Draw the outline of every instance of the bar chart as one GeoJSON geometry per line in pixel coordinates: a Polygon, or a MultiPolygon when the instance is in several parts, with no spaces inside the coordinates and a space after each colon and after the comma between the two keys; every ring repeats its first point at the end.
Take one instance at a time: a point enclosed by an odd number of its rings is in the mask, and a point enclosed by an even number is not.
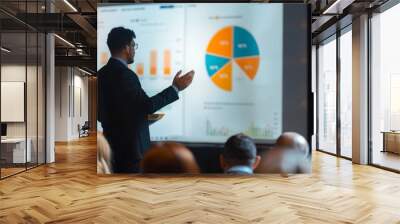
{"type": "Polygon", "coordinates": [[[145,63],[141,62],[135,62],[134,66],[134,70],[136,74],[140,77],[145,77],[143,76],[147,75],[151,77],[155,77],[160,76],[167,77],[171,76],[172,72],[172,54],[170,49],[160,50],[158,50],[154,49],[149,52],[149,64],[146,65],[145,63]],[[161,54],[162,56],[162,60],[159,60],[159,55],[161,54]]]}

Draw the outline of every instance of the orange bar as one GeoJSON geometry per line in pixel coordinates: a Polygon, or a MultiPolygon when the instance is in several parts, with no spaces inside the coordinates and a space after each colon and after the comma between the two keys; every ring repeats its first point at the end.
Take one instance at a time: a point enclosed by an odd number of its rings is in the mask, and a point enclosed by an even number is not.
{"type": "Polygon", "coordinates": [[[164,75],[170,75],[171,73],[171,54],[170,50],[165,50],[164,53],[164,75]]]}
{"type": "Polygon", "coordinates": [[[100,56],[100,63],[101,65],[105,65],[107,62],[109,58],[108,53],[106,52],[102,52],[100,56]]]}
{"type": "Polygon", "coordinates": [[[137,75],[142,76],[144,73],[144,68],[143,63],[138,63],[136,66],[136,71],[137,75]]]}
{"type": "Polygon", "coordinates": [[[157,75],[157,54],[156,50],[152,50],[150,53],[150,75],[154,75],[153,76],[157,75]]]}

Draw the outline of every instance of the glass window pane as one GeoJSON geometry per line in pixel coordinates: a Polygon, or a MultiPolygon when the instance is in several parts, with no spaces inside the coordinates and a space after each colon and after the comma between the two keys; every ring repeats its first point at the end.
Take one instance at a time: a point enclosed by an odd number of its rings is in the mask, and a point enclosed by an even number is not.
{"type": "Polygon", "coordinates": [[[26,32],[21,32],[11,33],[1,33],[1,47],[8,50],[1,50],[2,57],[1,58],[1,121],[3,128],[1,144],[2,177],[8,176],[25,170],[26,161],[30,162],[30,144],[26,140],[25,100],[27,66],[26,65],[26,32]]]}
{"type": "Polygon", "coordinates": [[[38,115],[37,111],[38,97],[38,89],[37,85],[38,79],[38,65],[37,67],[38,59],[38,37],[36,32],[29,32],[27,34],[28,42],[27,40],[28,48],[27,77],[26,84],[27,92],[26,97],[27,109],[27,139],[31,151],[30,156],[30,160],[27,164],[28,168],[33,167],[37,165],[38,155],[37,151],[38,151],[37,135],[38,129],[38,121],[37,117],[38,115]]]}
{"type": "Polygon", "coordinates": [[[341,125],[340,123],[341,131],[341,145],[340,149],[341,151],[341,155],[347,157],[352,158],[352,34],[351,30],[341,35],[340,40],[340,104],[340,117],[341,125]]]}
{"type": "Polygon", "coordinates": [[[336,153],[336,83],[336,41],[334,37],[333,40],[319,46],[318,51],[318,149],[325,151],[332,153],[336,153]]]}
{"type": "MultiPolygon", "coordinates": [[[[1,58],[0,62],[1,72],[1,84],[0,88],[2,92],[2,102],[0,108],[2,116],[1,120],[2,124],[2,141],[0,145],[0,168],[1,178],[8,176],[45,162],[45,71],[44,67],[45,63],[45,35],[15,18],[0,12],[0,32],[1,58]]],[[[12,14],[21,19],[24,20],[28,13],[45,13],[45,0],[36,0],[34,1],[0,1],[0,7],[5,8],[12,14]]],[[[29,15],[34,19],[39,17],[29,15]]]]}
{"type": "Polygon", "coordinates": [[[400,170],[400,107],[399,103],[400,95],[400,65],[399,61],[400,43],[400,29],[398,29],[398,21],[400,21],[400,4],[397,5],[382,13],[374,15],[371,20],[372,24],[372,53],[371,102],[371,117],[372,123],[371,127],[372,139],[372,163],[393,169],[400,170]]]}

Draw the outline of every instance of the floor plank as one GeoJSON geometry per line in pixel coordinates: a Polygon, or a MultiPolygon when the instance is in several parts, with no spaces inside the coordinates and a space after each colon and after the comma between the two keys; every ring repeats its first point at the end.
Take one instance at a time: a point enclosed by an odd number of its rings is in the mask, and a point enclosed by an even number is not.
{"type": "Polygon", "coordinates": [[[297,175],[286,177],[275,175],[257,175],[253,177],[223,177],[216,175],[211,175],[196,177],[142,177],[125,175],[101,176],[96,175],[96,142],[94,136],[66,144],[56,144],[56,163],[40,167],[0,181],[0,223],[180,223],[400,223],[400,175],[369,166],[354,165],[349,161],[318,152],[313,153],[313,173],[308,175],[297,175]]]}

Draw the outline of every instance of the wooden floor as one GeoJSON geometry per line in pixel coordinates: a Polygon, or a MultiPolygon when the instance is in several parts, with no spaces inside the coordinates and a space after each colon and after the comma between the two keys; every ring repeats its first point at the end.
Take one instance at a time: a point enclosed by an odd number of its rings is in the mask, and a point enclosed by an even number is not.
{"type": "Polygon", "coordinates": [[[36,167],[38,165],[36,164],[27,164],[27,167],[24,166],[26,165],[19,165],[18,167],[4,168],[0,168],[1,170],[0,169],[1,174],[1,178],[4,178],[27,170],[28,169],[32,169],[36,167]]]}
{"type": "Polygon", "coordinates": [[[400,154],[397,154],[389,152],[382,152],[377,150],[375,151],[374,152],[373,157],[372,159],[374,164],[375,164],[393,169],[398,170],[400,170],[400,154]]]}
{"type": "Polygon", "coordinates": [[[25,166],[24,168],[0,168],[1,170],[1,176],[2,178],[5,177],[21,172],[26,170],[25,166]]]}
{"type": "Polygon", "coordinates": [[[368,166],[352,165],[350,161],[341,159],[318,152],[313,154],[313,175],[297,175],[286,178],[278,175],[263,175],[252,177],[223,177],[213,176],[191,177],[165,177],[161,178],[124,176],[97,176],[95,163],[96,159],[95,138],[87,138],[83,141],[57,145],[57,163],[40,167],[0,181],[0,223],[178,223],[334,223],[400,223],[400,175],[368,166]]]}

